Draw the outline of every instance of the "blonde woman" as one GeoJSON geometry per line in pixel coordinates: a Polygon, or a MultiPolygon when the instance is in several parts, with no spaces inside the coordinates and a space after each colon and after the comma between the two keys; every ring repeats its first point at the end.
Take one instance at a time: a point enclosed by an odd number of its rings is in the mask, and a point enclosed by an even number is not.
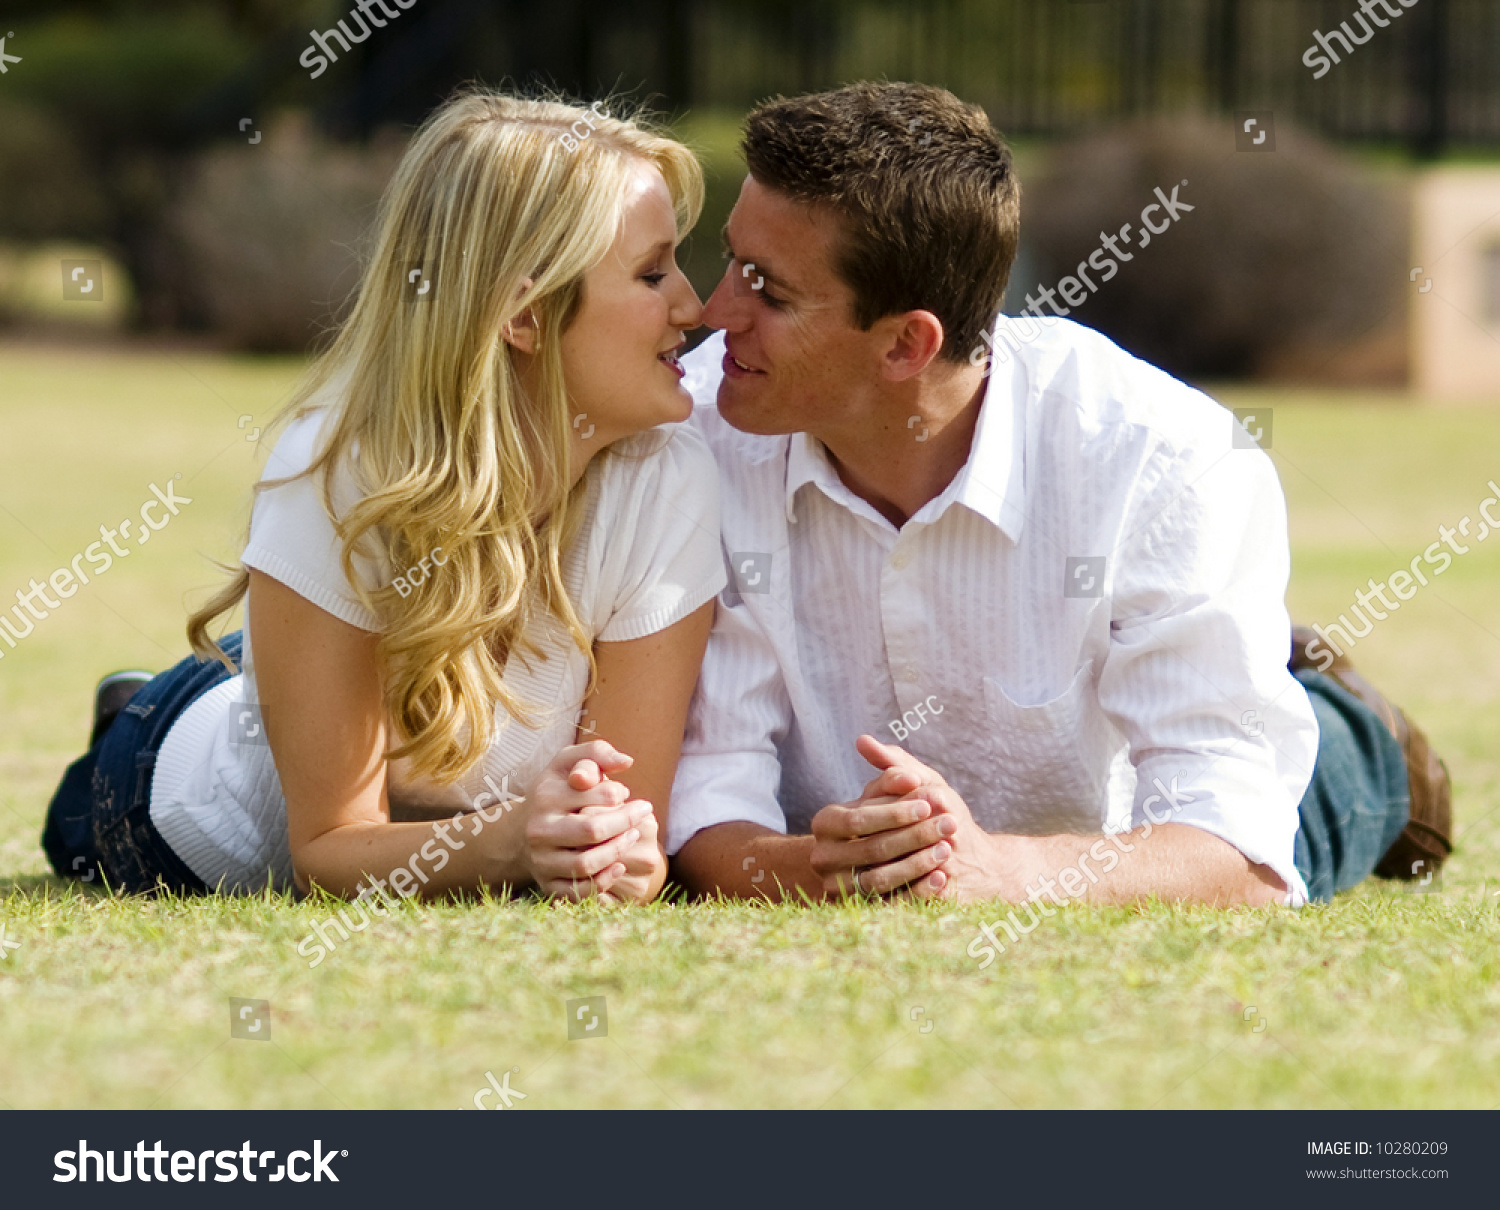
{"type": "Polygon", "coordinates": [[[665,818],[687,710],[723,576],[713,460],[684,421],[692,409],[676,356],[703,309],[673,255],[702,205],[702,173],[688,150],[634,120],[555,103],[471,91],[438,109],[416,135],[383,200],[376,246],[350,317],[295,399],[257,492],[241,569],[188,623],[195,656],[146,683],[127,673],[100,684],[91,750],[66,773],[50,811],[44,843],[59,874],[103,879],[122,890],[234,891],[317,886],[340,896],[437,894],[483,887],[534,888],[547,895],[647,902],[663,887],[665,818]],[[215,644],[208,626],[244,599],[246,627],[215,644]]]}

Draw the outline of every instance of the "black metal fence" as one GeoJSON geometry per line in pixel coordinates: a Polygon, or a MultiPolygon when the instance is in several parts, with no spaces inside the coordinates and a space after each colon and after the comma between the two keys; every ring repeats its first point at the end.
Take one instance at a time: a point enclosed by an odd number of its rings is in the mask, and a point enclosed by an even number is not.
{"type": "Polygon", "coordinates": [[[1424,156],[1452,147],[1500,145],[1500,2],[1479,0],[1372,0],[1366,16],[1358,0],[869,0],[628,0],[603,7],[585,0],[555,0],[543,7],[527,2],[482,5],[483,21],[496,23],[515,78],[540,74],[565,87],[591,92],[617,85],[654,91],[675,107],[713,105],[742,109],[768,94],[823,88],[862,77],[905,78],[937,83],[981,104],[1009,135],[1057,135],[1127,116],[1186,110],[1269,109],[1335,139],[1399,143],[1424,156]]]}

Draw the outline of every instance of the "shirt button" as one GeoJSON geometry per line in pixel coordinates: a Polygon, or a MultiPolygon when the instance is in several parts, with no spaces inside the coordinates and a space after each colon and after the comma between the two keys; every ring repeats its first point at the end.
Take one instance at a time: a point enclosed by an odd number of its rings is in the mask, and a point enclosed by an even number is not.
{"type": "Polygon", "coordinates": [[[909,558],[907,554],[903,552],[899,552],[892,555],[890,562],[891,567],[897,571],[902,571],[909,565],[909,558]]]}
{"type": "Polygon", "coordinates": [[[919,673],[915,667],[909,666],[904,671],[902,675],[905,682],[914,684],[919,680],[919,673]]]}

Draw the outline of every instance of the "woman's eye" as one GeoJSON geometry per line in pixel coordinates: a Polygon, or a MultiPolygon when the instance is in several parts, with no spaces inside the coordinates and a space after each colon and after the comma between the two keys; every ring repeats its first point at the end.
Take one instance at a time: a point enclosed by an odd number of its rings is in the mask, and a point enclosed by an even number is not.
{"type": "Polygon", "coordinates": [[[664,273],[653,273],[644,275],[642,278],[653,286],[659,285],[668,276],[664,273]]]}

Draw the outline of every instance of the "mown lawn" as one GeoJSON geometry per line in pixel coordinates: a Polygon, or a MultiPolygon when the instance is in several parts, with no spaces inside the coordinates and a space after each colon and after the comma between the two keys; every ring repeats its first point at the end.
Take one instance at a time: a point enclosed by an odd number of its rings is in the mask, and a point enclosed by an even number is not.
{"type": "MultiPolygon", "coordinates": [[[[1232,912],[1202,909],[1064,910],[983,972],[964,950],[994,908],[844,905],[811,909],[669,904],[633,911],[499,902],[407,908],[355,934],[312,969],[296,947],[334,905],[271,900],[121,901],[52,880],[37,842],[46,798],[83,743],[93,681],[113,667],[163,668],[185,653],[183,596],[217,580],[206,557],[233,557],[258,459],[250,436],[285,398],[299,364],[203,356],[0,350],[0,601],[70,560],[177,474],[182,515],[50,615],[14,652],[0,645],[0,1100],[14,1108],[459,1107],[507,1073],[519,1107],[1494,1107],[1500,1100],[1500,992],[1496,985],[1500,871],[1500,539],[1476,546],[1358,645],[1357,662],[1428,728],[1456,779],[1460,852],[1428,892],[1372,883],[1326,908],[1232,912]],[[230,997],[270,1002],[270,1044],[229,1037],[230,997]],[[604,998],[607,1036],[568,1041],[565,1000],[604,998]]],[[[1226,403],[1275,409],[1272,448],[1291,502],[1296,616],[1324,622],[1347,608],[1368,577],[1383,579],[1476,509],[1500,471],[1500,412],[1414,408],[1394,399],[1229,390],[1226,403]]]]}

